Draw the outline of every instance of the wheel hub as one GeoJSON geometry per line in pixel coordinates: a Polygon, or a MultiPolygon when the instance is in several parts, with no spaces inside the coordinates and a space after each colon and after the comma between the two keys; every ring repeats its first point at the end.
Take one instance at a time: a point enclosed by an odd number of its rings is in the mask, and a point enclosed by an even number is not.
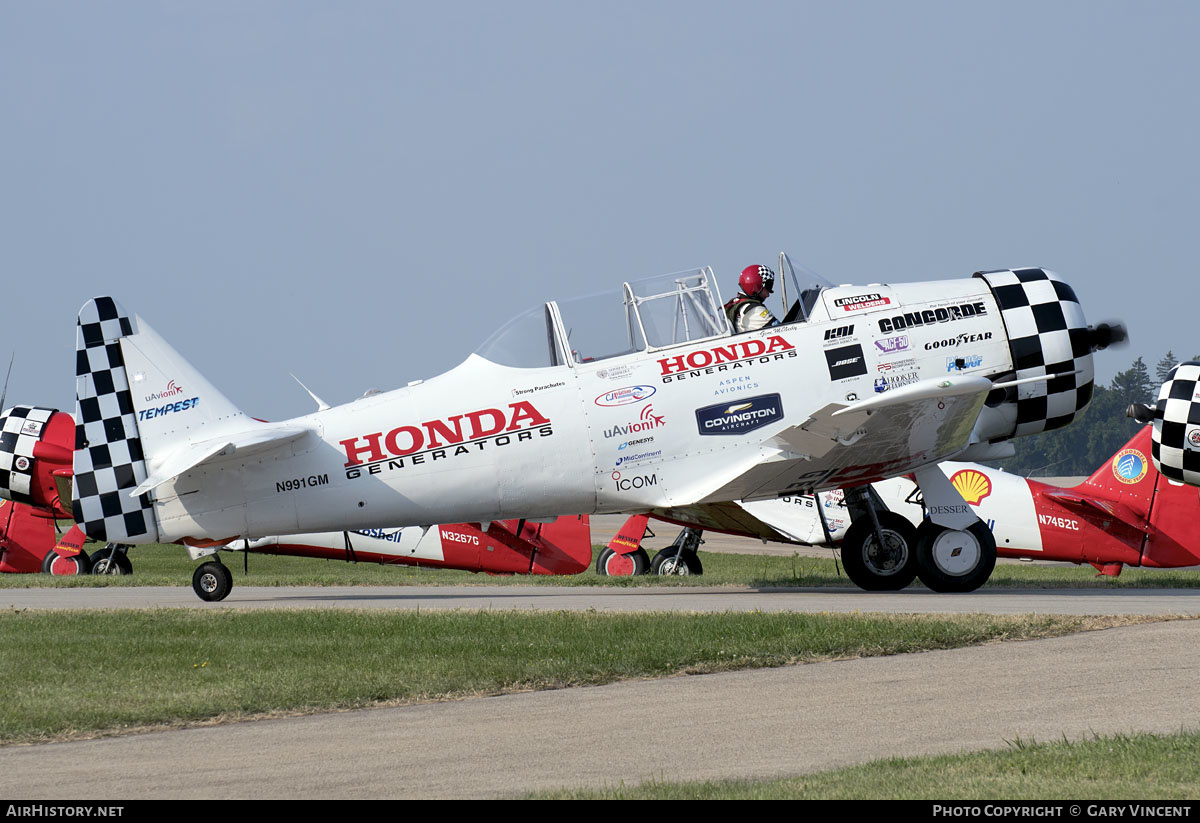
{"type": "Polygon", "coordinates": [[[982,558],[982,552],[979,542],[969,531],[953,530],[946,530],[936,537],[932,549],[932,558],[939,569],[948,575],[959,576],[969,573],[979,564],[982,558]]]}
{"type": "Polygon", "coordinates": [[[200,587],[207,593],[211,593],[217,590],[218,583],[216,576],[210,573],[206,573],[200,577],[200,587]]]}
{"type": "Polygon", "coordinates": [[[893,574],[904,567],[907,556],[907,545],[901,536],[889,530],[883,530],[883,536],[884,540],[882,546],[873,534],[864,545],[865,561],[877,573],[883,575],[893,574]]]}

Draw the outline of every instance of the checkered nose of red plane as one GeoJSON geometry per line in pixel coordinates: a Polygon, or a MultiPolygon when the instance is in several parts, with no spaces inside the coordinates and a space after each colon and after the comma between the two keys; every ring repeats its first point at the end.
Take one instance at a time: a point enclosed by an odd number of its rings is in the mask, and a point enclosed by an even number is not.
{"type": "Polygon", "coordinates": [[[1169,479],[1200,487],[1200,362],[1190,361],[1176,365],[1164,383],[1153,411],[1152,458],[1160,473],[1169,479]]]}
{"type": "Polygon", "coordinates": [[[0,418],[0,497],[40,508],[53,508],[60,505],[61,481],[65,481],[67,509],[69,510],[69,482],[74,441],[74,422],[71,416],[51,408],[19,405],[5,411],[0,418]]]}

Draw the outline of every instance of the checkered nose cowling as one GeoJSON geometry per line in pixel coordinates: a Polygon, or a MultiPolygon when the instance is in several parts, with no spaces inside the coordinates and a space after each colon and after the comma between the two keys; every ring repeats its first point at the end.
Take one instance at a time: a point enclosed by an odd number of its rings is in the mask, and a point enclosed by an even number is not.
{"type": "Polygon", "coordinates": [[[0,416],[0,498],[43,508],[53,506],[59,497],[53,471],[71,468],[74,425],[67,414],[58,413],[56,409],[30,406],[15,406],[0,416]]]}
{"type": "Polygon", "coordinates": [[[1097,337],[1088,327],[1082,308],[1073,290],[1054,273],[1038,268],[982,272],[975,274],[987,282],[998,302],[1008,339],[1016,380],[1059,374],[1049,380],[1038,380],[1016,386],[1016,426],[1012,436],[1030,435],[1066,426],[1082,414],[1092,397],[1094,377],[1092,353],[1097,337]]]}
{"type": "Polygon", "coordinates": [[[148,494],[130,497],[129,492],[145,479],[147,474],[122,348],[122,338],[134,334],[134,324],[126,313],[109,296],[89,300],[80,311],[77,328],[76,437],[74,459],[74,518],[86,534],[96,540],[124,543],[144,543],[157,541],[157,527],[148,494]]]}
{"type": "Polygon", "coordinates": [[[1179,364],[1172,371],[1161,389],[1154,411],[1151,452],[1154,464],[1161,474],[1169,479],[1200,487],[1200,362],[1192,361],[1179,364]]]}

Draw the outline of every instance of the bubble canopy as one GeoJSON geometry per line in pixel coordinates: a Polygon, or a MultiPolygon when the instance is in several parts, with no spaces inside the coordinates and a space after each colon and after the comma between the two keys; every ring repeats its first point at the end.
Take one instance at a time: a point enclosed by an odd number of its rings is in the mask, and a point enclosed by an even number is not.
{"type": "MultiPolygon", "coordinates": [[[[474,353],[500,365],[522,368],[538,368],[587,363],[642,352],[647,352],[727,336],[732,333],[711,266],[627,282],[611,290],[562,301],[547,302],[515,317],[490,336],[474,353]]],[[[797,300],[784,322],[803,321],[812,303],[807,300],[797,300]]],[[[813,296],[829,283],[805,270],[816,282],[802,292],[813,296]]],[[[795,281],[796,274],[785,254],[780,256],[781,273],[795,281]]]]}

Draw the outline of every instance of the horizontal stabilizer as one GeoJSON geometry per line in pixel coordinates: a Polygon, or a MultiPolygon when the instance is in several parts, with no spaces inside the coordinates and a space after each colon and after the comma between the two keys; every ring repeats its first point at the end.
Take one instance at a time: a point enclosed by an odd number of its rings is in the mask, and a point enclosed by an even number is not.
{"type": "Polygon", "coordinates": [[[1070,489],[1044,489],[1042,495],[1075,512],[1099,528],[1110,532],[1112,520],[1116,520],[1127,527],[1149,535],[1153,530],[1146,522],[1145,518],[1129,506],[1116,501],[1083,496],[1070,489]]]}
{"type": "Polygon", "coordinates": [[[186,444],[169,452],[161,461],[152,461],[150,475],[130,493],[131,498],[145,493],[178,476],[216,458],[243,455],[269,450],[294,441],[309,432],[308,428],[298,426],[266,425],[259,429],[225,435],[193,444],[186,444]]]}

